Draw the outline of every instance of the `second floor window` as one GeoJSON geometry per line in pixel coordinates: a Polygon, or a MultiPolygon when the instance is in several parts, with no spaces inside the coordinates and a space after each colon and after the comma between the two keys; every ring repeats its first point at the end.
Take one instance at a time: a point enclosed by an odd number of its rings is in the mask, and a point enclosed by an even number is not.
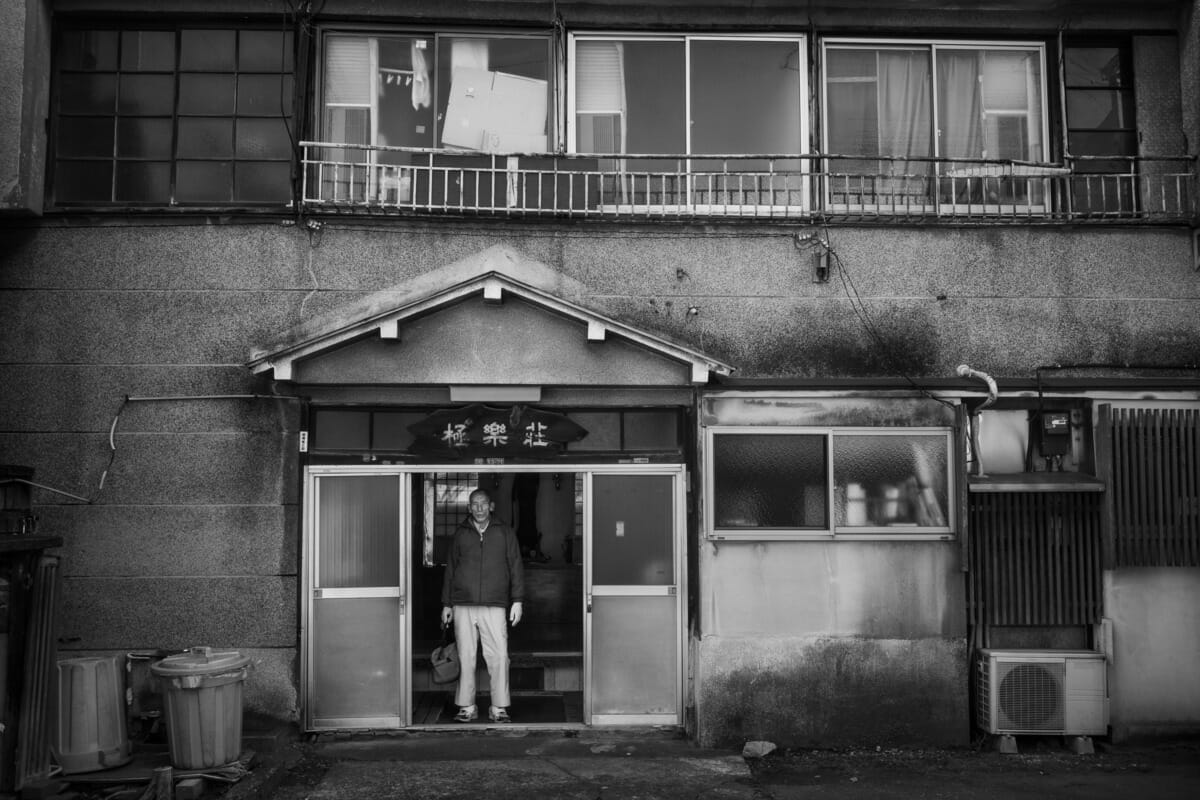
{"type": "Polygon", "coordinates": [[[841,198],[847,202],[862,193],[864,202],[878,202],[878,193],[902,197],[904,202],[976,203],[1001,202],[1024,204],[1037,202],[1028,182],[1001,184],[997,168],[981,162],[990,161],[1043,162],[1048,158],[1044,50],[1039,44],[865,42],[827,39],[824,49],[824,98],[826,150],[832,155],[829,172],[873,179],[871,184],[845,182],[841,198]],[[945,176],[959,179],[959,183],[938,185],[934,179],[945,176]]]}
{"type": "Polygon", "coordinates": [[[614,170],[620,174],[607,198],[616,203],[635,205],[804,205],[801,160],[778,157],[804,153],[807,147],[805,94],[807,61],[803,38],[763,36],[581,35],[574,36],[568,58],[573,70],[569,140],[572,151],[583,154],[660,155],[666,158],[626,158],[599,164],[600,171],[614,170]]]}
{"type": "Polygon", "coordinates": [[[286,205],[291,199],[293,63],[291,33],[275,30],[184,27],[167,29],[68,28],[59,33],[55,75],[53,202],[60,206],[144,205],[151,206],[286,205]]]}

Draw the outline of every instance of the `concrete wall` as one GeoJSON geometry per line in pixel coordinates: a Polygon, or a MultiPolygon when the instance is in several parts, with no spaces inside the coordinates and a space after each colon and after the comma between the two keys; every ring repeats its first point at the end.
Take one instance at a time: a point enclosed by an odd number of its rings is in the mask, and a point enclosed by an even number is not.
{"type": "Polygon", "coordinates": [[[1200,568],[1126,568],[1105,572],[1105,607],[1112,631],[1109,675],[1110,721],[1114,740],[1148,736],[1200,734],[1200,609],[1200,568]]]}
{"type": "Polygon", "coordinates": [[[963,574],[959,571],[957,544],[942,542],[724,542],[700,545],[700,637],[694,652],[696,718],[701,742],[712,746],[737,745],[749,739],[770,739],[781,746],[922,743],[960,746],[968,741],[968,674],[963,574]]]}
{"type": "MultiPolygon", "coordinates": [[[[252,650],[261,665],[248,686],[250,707],[287,718],[295,714],[298,514],[295,409],[253,400],[134,402],[124,406],[111,450],[108,433],[124,397],[227,394],[268,391],[243,366],[251,349],[310,315],[502,243],[585,284],[586,302],[622,320],[674,337],[736,365],[740,375],[818,377],[907,374],[946,377],[963,361],[998,376],[1031,376],[1036,365],[1064,360],[1157,362],[1188,358],[1200,333],[1200,276],[1191,270],[1188,235],[1175,229],[1073,230],[1050,228],[958,229],[861,227],[833,229],[832,241],[890,351],[881,351],[838,283],[814,284],[810,264],[793,246],[790,228],[727,226],[556,226],[484,222],[328,221],[317,238],[277,220],[238,224],[149,221],[136,226],[79,219],[7,225],[0,233],[0,311],[6,324],[0,343],[0,462],[35,467],[37,481],[91,498],[107,466],[105,485],[93,506],[39,491],[42,527],[66,537],[65,649],[122,651],[207,645],[252,650]]],[[[960,742],[966,677],[961,629],[945,613],[962,607],[958,574],[943,546],[922,544],[886,557],[882,546],[822,552],[823,544],[773,544],[771,560],[742,544],[704,555],[698,582],[707,607],[721,609],[722,625],[702,629],[697,706],[718,739],[765,729],[763,720],[741,720],[718,699],[741,669],[775,663],[774,679],[815,706],[783,731],[798,742],[821,736],[835,707],[858,709],[840,722],[849,733],[867,729],[869,698],[909,674],[911,690],[886,692],[916,709],[930,684],[944,700],[936,716],[895,729],[893,737],[960,742]],[[793,574],[828,585],[825,563],[838,558],[836,616],[810,606],[763,629],[738,596],[760,563],[786,565],[763,605],[785,611],[794,599],[793,574]],[[886,610],[863,575],[903,588],[890,577],[895,569],[933,576],[921,592],[902,598],[894,621],[876,625],[869,614],[886,610]],[[858,676],[812,689],[810,666],[839,654],[858,676]],[[746,646],[766,630],[762,646],[746,646]]]]}

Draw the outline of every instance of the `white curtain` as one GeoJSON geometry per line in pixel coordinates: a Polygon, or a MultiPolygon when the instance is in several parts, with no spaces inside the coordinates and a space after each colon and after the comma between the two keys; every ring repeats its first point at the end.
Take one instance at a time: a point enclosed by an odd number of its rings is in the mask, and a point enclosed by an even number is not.
{"type": "Polygon", "coordinates": [[[931,155],[931,122],[929,53],[922,51],[885,51],[878,52],[879,155],[890,156],[927,157],[931,155]]]}
{"type": "Polygon", "coordinates": [[[938,97],[937,101],[938,119],[940,131],[939,156],[953,158],[982,158],[984,145],[983,140],[981,91],[981,52],[975,51],[938,50],[937,57],[938,97]]]}

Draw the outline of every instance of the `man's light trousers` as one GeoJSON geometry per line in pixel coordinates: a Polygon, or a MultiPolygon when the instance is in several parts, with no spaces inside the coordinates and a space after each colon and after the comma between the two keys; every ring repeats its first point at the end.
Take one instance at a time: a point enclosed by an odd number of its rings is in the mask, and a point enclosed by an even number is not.
{"type": "Polygon", "coordinates": [[[456,694],[456,704],[461,707],[475,705],[476,685],[476,669],[478,649],[481,645],[490,680],[492,706],[506,708],[510,705],[509,680],[509,663],[507,641],[507,609],[498,606],[458,605],[454,607],[454,628],[461,665],[461,672],[456,694]]]}

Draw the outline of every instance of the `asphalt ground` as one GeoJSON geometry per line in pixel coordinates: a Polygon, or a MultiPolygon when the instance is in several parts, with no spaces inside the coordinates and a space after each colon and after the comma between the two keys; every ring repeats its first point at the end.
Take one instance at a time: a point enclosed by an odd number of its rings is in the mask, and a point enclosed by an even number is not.
{"type": "Polygon", "coordinates": [[[701,749],[673,731],[532,730],[499,726],[474,732],[412,732],[326,736],[282,743],[271,752],[261,754],[249,775],[237,783],[213,789],[227,800],[348,800],[390,798],[402,800],[536,800],[551,798],[587,800],[791,800],[795,798],[894,798],[1067,799],[1176,800],[1200,798],[1200,739],[1112,746],[1097,740],[1094,754],[1076,755],[1061,738],[1020,739],[1018,754],[999,754],[984,741],[959,749],[905,749],[889,748],[777,750],[761,758],[744,758],[742,750],[701,749]]]}

